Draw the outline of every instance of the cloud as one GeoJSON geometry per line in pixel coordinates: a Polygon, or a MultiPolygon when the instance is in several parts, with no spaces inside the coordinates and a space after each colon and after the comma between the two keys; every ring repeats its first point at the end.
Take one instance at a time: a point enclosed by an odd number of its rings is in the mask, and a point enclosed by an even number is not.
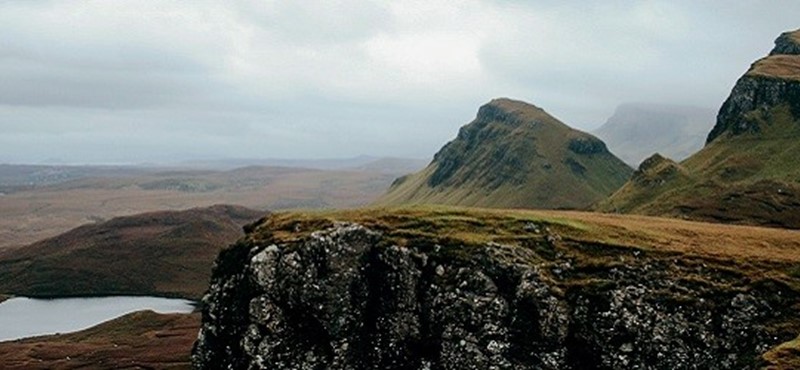
{"type": "Polygon", "coordinates": [[[589,3],[581,1],[337,1],[113,1],[82,1],[0,2],[0,161],[39,161],[54,157],[81,162],[167,160],[182,157],[331,157],[363,154],[429,157],[473,116],[479,105],[496,96],[516,97],[537,104],[573,126],[587,129],[604,121],[617,105],[631,100],[718,106],[749,63],[767,52],[778,33],[795,27],[800,5],[793,1],[714,3],[686,1],[616,1],[589,3]]]}

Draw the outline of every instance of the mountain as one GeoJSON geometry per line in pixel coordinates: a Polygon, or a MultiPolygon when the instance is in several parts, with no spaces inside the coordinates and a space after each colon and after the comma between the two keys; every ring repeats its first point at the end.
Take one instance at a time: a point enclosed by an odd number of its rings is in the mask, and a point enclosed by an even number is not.
{"type": "Polygon", "coordinates": [[[608,199],[596,206],[599,210],[669,216],[734,223],[741,223],[793,228],[800,228],[800,150],[800,30],[782,34],[776,41],[771,54],[755,62],[737,82],[718,113],[716,124],[708,135],[704,148],[680,163],[666,163],[662,157],[646,161],[632,179],[608,199]],[[637,177],[657,177],[660,181],[637,181],[637,177]]]}
{"type": "Polygon", "coordinates": [[[689,106],[648,104],[636,104],[632,103],[619,106],[611,117],[599,128],[592,133],[605,142],[610,151],[629,164],[635,166],[654,152],[658,152],[665,156],[679,161],[688,157],[702,148],[708,132],[714,124],[715,118],[715,113],[712,109],[689,106]]]}
{"type": "Polygon", "coordinates": [[[192,356],[195,368],[212,369],[266,368],[271,369],[754,369],[789,369],[800,360],[798,349],[800,290],[800,234],[791,231],[756,227],[720,225],[638,216],[558,211],[490,210],[418,205],[411,208],[272,214],[251,228],[247,238],[221,253],[216,262],[209,293],[205,296],[202,328],[192,356]]]}
{"type": "Polygon", "coordinates": [[[571,128],[537,107],[523,102],[503,98],[493,100],[480,108],[474,121],[461,128],[456,138],[444,146],[434,157],[433,161],[422,171],[397,179],[386,194],[378,200],[378,204],[389,205],[429,203],[504,208],[583,208],[607,196],[626,181],[632,170],[609,152],[602,141],[593,136],[571,128]]]}
{"type": "Polygon", "coordinates": [[[207,287],[211,265],[220,250],[242,236],[242,226],[259,218],[264,213],[241,207],[220,205],[181,211],[154,212],[116,218],[102,223],[82,226],[58,236],[17,249],[0,253],[0,292],[15,295],[52,297],[57,296],[137,295],[176,296],[194,299],[199,298],[207,287]]]}

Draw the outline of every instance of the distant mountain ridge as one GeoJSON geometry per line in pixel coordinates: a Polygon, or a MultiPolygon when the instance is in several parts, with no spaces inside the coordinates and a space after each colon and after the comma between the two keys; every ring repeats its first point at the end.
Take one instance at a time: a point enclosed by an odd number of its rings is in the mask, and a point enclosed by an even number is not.
{"type": "Polygon", "coordinates": [[[636,166],[655,151],[674,160],[680,161],[695,153],[703,147],[708,132],[714,124],[716,113],[713,109],[690,106],[635,103],[627,103],[619,106],[611,117],[599,128],[592,132],[607,144],[610,151],[632,166],[636,166]]]}
{"type": "Polygon", "coordinates": [[[524,102],[503,98],[493,100],[480,108],[474,121],[461,128],[456,138],[444,146],[425,169],[417,173],[397,179],[386,195],[379,199],[378,204],[392,205],[428,203],[504,208],[582,208],[610,194],[628,178],[632,169],[610,153],[602,141],[591,135],[574,129],[556,119],[540,108],[524,102]]]}
{"type": "Polygon", "coordinates": [[[737,82],[719,111],[715,125],[708,135],[704,148],[679,164],[665,165],[663,160],[661,166],[641,168],[638,172],[661,180],[643,184],[634,178],[608,199],[596,206],[601,210],[717,221],[794,228],[800,228],[800,119],[800,29],[782,34],[769,55],[753,63],[750,68],[737,82]],[[680,176],[666,176],[665,172],[653,168],[668,169],[674,167],[680,169],[680,176]]]}
{"type": "Polygon", "coordinates": [[[347,158],[327,158],[305,159],[279,158],[238,158],[198,161],[189,161],[178,164],[180,166],[197,169],[230,170],[242,167],[259,166],[300,168],[322,170],[350,170],[365,171],[378,170],[377,172],[395,173],[411,168],[415,171],[425,166],[427,160],[415,158],[387,157],[364,155],[347,158]]]}

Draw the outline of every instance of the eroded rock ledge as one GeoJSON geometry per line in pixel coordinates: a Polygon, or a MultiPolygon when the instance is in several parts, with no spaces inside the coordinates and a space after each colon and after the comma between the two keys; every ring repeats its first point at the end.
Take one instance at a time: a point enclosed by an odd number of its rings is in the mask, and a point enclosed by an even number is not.
{"type": "Polygon", "coordinates": [[[558,244],[562,242],[543,225],[524,225],[528,233],[541,235],[540,242],[524,247],[496,244],[450,245],[421,240],[399,245],[379,232],[354,223],[340,223],[292,241],[251,238],[223,252],[217,261],[210,291],[206,296],[203,324],[193,355],[194,367],[212,369],[735,369],[757,368],[761,354],[784,340],[767,331],[767,326],[794,314],[789,303],[798,299],[791,290],[776,284],[753,285],[743,276],[706,269],[702,263],[682,263],[668,255],[655,258],[633,249],[613,250],[615,263],[576,266],[575,259],[558,244]]]}

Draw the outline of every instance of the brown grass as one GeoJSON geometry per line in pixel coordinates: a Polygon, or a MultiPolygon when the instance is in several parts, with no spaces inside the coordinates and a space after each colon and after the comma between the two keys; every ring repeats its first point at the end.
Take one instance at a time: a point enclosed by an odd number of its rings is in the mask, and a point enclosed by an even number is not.
{"type": "Polygon", "coordinates": [[[793,370],[800,369],[800,336],[798,338],[775,347],[763,355],[763,359],[769,364],[763,368],[767,370],[793,370]]]}
{"type": "Polygon", "coordinates": [[[760,59],[755,62],[747,73],[747,75],[756,76],[772,77],[800,81],[800,55],[774,55],[760,59]]]}
{"type": "Polygon", "coordinates": [[[219,251],[243,236],[242,226],[263,217],[263,213],[240,207],[216,206],[182,211],[152,212],[113,219],[102,223],[83,226],[53,238],[38,242],[18,250],[0,252],[0,292],[28,296],[86,296],[119,294],[177,296],[193,299],[199,299],[207,288],[212,264],[219,251]]]}
{"type": "Polygon", "coordinates": [[[800,231],[747,226],[726,225],[717,223],[696,222],[674,219],[632,215],[623,215],[577,212],[546,212],[534,211],[533,214],[540,214],[544,217],[558,217],[583,222],[591,227],[586,231],[574,234],[575,239],[604,242],[610,244],[701,255],[705,256],[726,257],[743,260],[752,259],[800,263],[800,231]]]}
{"type": "Polygon", "coordinates": [[[275,234],[278,238],[289,239],[301,237],[303,232],[310,232],[321,226],[338,221],[351,221],[399,235],[403,233],[420,233],[426,230],[429,235],[438,235],[468,242],[506,242],[515,240],[531,234],[523,230],[525,222],[543,223],[567,240],[596,243],[664,252],[674,252],[707,257],[729,258],[743,261],[758,260],[786,263],[800,263],[800,231],[746,226],[737,226],[633,215],[624,215],[566,211],[532,210],[502,210],[439,206],[415,206],[396,208],[380,208],[319,212],[289,212],[276,214],[261,229],[275,234]]]}

